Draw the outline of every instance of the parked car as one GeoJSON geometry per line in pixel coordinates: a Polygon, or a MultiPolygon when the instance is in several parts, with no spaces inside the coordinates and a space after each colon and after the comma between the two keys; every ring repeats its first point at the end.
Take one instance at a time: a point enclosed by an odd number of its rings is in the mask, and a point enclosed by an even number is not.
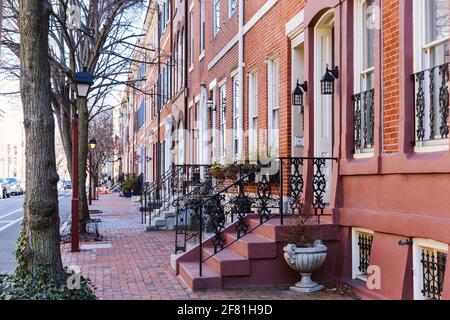
{"type": "Polygon", "coordinates": [[[14,178],[8,178],[6,179],[10,187],[10,193],[13,195],[22,195],[24,192],[20,184],[20,182],[18,179],[14,178]]]}
{"type": "Polygon", "coordinates": [[[0,198],[10,198],[11,193],[10,190],[10,186],[8,182],[5,178],[0,178],[0,198]]]}

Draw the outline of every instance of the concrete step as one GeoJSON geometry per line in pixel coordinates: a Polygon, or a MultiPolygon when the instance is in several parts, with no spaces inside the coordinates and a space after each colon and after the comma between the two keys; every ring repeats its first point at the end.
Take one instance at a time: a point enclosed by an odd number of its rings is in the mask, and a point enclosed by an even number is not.
{"type": "Polygon", "coordinates": [[[192,291],[211,289],[222,289],[222,277],[216,272],[203,262],[202,267],[202,276],[200,276],[199,271],[199,262],[180,262],[179,265],[179,277],[192,291]]]}
{"type": "Polygon", "coordinates": [[[251,259],[255,259],[276,258],[277,252],[276,243],[272,240],[268,239],[256,234],[250,233],[238,239],[236,233],[228,233],[228,232],[224,234],[227,244],[231,244],[228,248],[244,257],[251,259]]]}
{"type": "Polygon", "coordinates": [[[230,276],[241,276],[250,274],[250,262],[248,258],[242,256],[227,248],[221,251],[214,255],[214,248],[210,247],[203,247],[203,258],[206,264],[213,270],[219,274],[223,277],[230,276]]]}

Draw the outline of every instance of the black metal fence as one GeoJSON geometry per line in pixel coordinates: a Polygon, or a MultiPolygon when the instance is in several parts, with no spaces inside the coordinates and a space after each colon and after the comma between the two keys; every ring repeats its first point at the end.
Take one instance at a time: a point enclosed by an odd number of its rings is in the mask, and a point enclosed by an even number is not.
{"type": "Polygon", "coordinates": [[[448,86],[449,76],[449,63],[444,64],[413,74],[415,85],[415,130],[416,142],[430,141],[449,138],[449,125],[448,121],[449,115],[449,90],[448,86]]]}
{"type": "Polygon", "coordinates": [[[358,152],[361,153],[366,152],[374,147],[374,93],[375,93],[374,89],[371,89],[352,96],[354,115],[354,153],[358,152]]]}
{"type": "Polygon", "coordinates": [[[222,170],[210,171],[209,177],[184,197],[177,202],[177,231],[175,252],[186,251],[188,242],[193,241],[200,245],[199,261],[200,275],[202,271],[202,263],[273,218],[278,216],[283,226],[286,215],[298,214],[304,210],[317,217],[318,224],[321,216],[325,215],[325,209],[330,197],[330,187],[328,180],[330,176],[332,163],[338,159],[332,158],[277,158],[265,164],[251,165],[234,165],[222,170]],[[212,236],[213,254],[205,257],[202,252],[204,235],[212,236]],[[224,238],[224,229],[233,222],[233,230],[230,234],[235,238],[234,242],[224,238]],[[253,218],[259,222],[250,226],[249,217],[253,218]],[[304,166],[308,166],[309,174],[304,177],[304,166]]]}
{"type": "Polygon", "coordinates": [[[421,261],[423,273],[423,286],[422,293],[425,298],[436,300],[440,300],[442,294],[444,282],[445,269],[447,257],[447,254],[437,251],[425,249],[422,249],[421,257],[421,261]]]}

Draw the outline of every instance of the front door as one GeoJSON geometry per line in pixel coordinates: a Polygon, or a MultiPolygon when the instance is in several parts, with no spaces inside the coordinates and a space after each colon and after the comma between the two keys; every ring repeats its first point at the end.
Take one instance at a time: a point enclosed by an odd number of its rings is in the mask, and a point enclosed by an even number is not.
{"type": "MultiPolygon", "coordinates": [[[[332,13],[325,16],[318,24],[315,31],[315,81],[314,85],[315,91],[314,116],[314,156],[331,158],[333,155],[333,95],[322,95],[320,81],[326,71],[327,65],[330,69],[334,67],[333,50],[333,17],[332,13]]],[[[332,182],[332,165],[331,161],[326,161],[326,166],[322,169],[326,179],[326,190],[324,200],[326,203],[330,203],[330,193],[332,182]]]]}

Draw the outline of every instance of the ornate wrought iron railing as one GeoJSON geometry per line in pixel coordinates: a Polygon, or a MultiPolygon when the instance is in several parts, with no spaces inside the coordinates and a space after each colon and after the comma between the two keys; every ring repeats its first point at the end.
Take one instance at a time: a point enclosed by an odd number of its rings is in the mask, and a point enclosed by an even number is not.
{"type": "Polygon", "coordinates": [[[141,209],[141,224],[147,223],[146,222],[148,215],[152,213],[155,209],[159,208],[161,204],[161,194],[160,192],[165,181],[168,181],[169,177],[173,175],[173,166],[169,169],[159,178],[150,183],[146,183],[142,194],[140,207],[141,209]]]}
{"type": "Polygon", "coordinates": [[[242,166],[236,165],[237,175],[235,179],[222,179],[213,178],[209,179],[210,186],[194,190],[190,197],[186,197],[184,202],[179,204],[177,210],[184,219],[183,227],[191,229],[189,233],[184,232],[184,244],[176,243],[176,253],[186,250],[186,241],[196,238],[199,244],[199,270],[201,276],[202,270],[202,264],[213,256],[275,217],[279,217],[282,225],[286,215],[297,214],[305,208],[311,208],[310,214],[315,215],[320,223],[320,216],[324,216],[329,188],[327,184],[326,171],[327,164],[338,159],[332,158],[281,158],[272,160],[269,164],[259,164],[251,169],[244,170],[242,166]],[[204,236],[210,234],[213,247],[213,254],[205,257],[202,249],[204,236]],[[224,230],[230,223],[234,223],[235,241],[227,242],[224,236],[224,230]],[[258,225],[249,226],[249,217],[258,218],[258,225]],[[304,177],[304,166],[309,166],[311,173],[308,177],[304,177]]]}
{"type": "Polygon", "coordinates": [[[157,182],[147,195],[146,201],[148,209],[149,217],[146,221],[149,224],[157,218],[160,217],[162,212],[169,210],[175,200],[178,199],[187,193],[196,186],[201,184],[202,180],[210,165],[173,165],[157,182]]]}
{"type": "Polygon", "coordinates": [[[373,239],[373,235],[364,233],[359,233],[358,236],[359,258],[359,263],[358,268],[359,272],[363,275],[367,275],[367,270],[369,266],[370,255],[372,246],[373,239]]]}
{"type": "Polygon", "coordinates": [[[449,76],[449,63],[444,64],[413,74],[415,86],[415,140],[416,144],[419,142],[430,141],[442,139],[447,139],[449,136],[449,90],[448,86],[449,76]]]}
{"type": "Polygon", "coordinates": [[[421,261],[423,273],[423,288],[421,292],[425,298],[430,299],[436,300],[440,300],[442,294],[444,282],[444,278],[447,256],[447,254],[437,251],[425,249],[422,249],[421,257],[421,261]]]}
{"type": "Polygon", "coordinates": [[[363,153],[373,149],[374,145],[374,93],[376,92],[372,89],[352,96],[354,116],[354,153],[363,153]]]}

